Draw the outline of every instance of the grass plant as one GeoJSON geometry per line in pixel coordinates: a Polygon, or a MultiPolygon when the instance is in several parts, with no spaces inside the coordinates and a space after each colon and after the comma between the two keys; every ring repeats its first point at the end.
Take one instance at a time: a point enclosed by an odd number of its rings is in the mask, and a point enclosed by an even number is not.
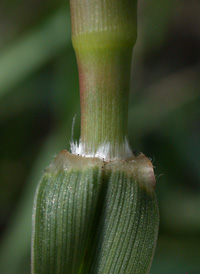
{"type": "Polygon", "coordinates": [[[81,102],[81,137],[79,142],[71,142],[71,153],[64,151],[60,152],[45,171],[36,191],[33,218],[32,253],[32,274],[67,273],[76,274],[114,274],[144,274],[149,272],[153,257],[157,238],[158,226],[158,208],[154,190],[155,186],[155,178],[152,163],[142,153],[134,154],[130,147],[127,134],[128,116],[129,87],[132,51],[136,40],[137,2],[128,0],[111,0],[101,1],[71,0],[72,40],[78,64],[81,102]]]}

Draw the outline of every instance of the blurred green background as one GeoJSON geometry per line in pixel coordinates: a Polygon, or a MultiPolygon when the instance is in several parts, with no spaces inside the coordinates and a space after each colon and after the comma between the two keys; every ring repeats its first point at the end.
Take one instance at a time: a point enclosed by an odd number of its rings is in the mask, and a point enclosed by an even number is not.
{"type": "MultiPolygon", "coordinates": [[[[34,193],[43,169],[49,164],[53,156],[62,149],[69,149],[69,144],[73,117],[76,115],[75,138],[79,139],[80,129],[80,114],[77,67],[74,52],[71,45],[69,1],[40,0],[1,0],[0,9],[0,141],[0,174],[1,178],[0,191],[0,274],[21,274],[30,273],[31,218],[34,193]]],[[[153,161],[157,178],[156,190],[160,209],[160,228],[157,247],[150,274],[200,274],[200,268],[200,75],[200,0],[176,0],[148,1],[140,0],[138,12],[138,38],[133,54],[129,112],[129,135],[132,148],[142,151],[153,161]]]]}

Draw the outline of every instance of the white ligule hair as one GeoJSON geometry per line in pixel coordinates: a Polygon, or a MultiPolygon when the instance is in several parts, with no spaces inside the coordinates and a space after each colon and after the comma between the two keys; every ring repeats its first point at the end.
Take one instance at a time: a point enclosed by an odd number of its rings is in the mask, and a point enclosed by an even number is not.
{"type": "Polygon", "coordinates": [[[72,154],[79,155],[85,157],[95,157],[100,158],[106,161],[126,160],[132,158],[133,154],[127,139],[126,137],[124,141],[122,144],[114,143],[116,144],[111,144],[110,142],[106,142],[101,145],[94,151],[94,149],[93,145],[84,144],[81,140],[81,138],[79,142],[71,140],[73,141],[70,142],[71,152],[72,154]]]}

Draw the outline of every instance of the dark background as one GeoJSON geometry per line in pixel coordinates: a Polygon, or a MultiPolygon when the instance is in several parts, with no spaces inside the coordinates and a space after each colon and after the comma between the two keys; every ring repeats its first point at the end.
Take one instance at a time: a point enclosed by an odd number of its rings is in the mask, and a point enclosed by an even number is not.
{"type": "MultiPolygon", "coordinates": [[[[43,0],[1,0],[0,11],[0,152],[0,274],[19,274],[30,273],[31,214],[35,189],[43,170],[57,152],[65,148],[69,149],[69,143],[73,118],[76,114],[75,137],[79,138],[80,113],[77,69],[75,57],[71,42],[69,8],[69,1],[43,0]]],[[[160,228],[157,247],[152,267],[151,274],[200,274],[200,0],[185,1],[157,0],[148,1],[140,0],[139,4],[138,17],[138,39],[133,52],[133,59],[129,111],[129,137],[132,148],[142,151],[152,159],[157,177],[156,191],[160,210],[160,228]]]]}

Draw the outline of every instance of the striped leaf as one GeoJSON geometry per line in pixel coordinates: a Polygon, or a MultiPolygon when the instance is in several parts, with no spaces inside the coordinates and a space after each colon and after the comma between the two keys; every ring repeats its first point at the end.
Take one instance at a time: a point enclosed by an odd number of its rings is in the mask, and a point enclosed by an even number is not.
{"type": "Polygon", "coordinates": [[[64,274],[86,273],[91,274],[110,274],[114,273],[125,274],[133,273],[142,274],[148,273],[154,252],[158,227],[158,210],[154,190],[155,183],[152,166],[149,160],[142,154],[126,162],[124,161],[106,163],[97,158],[88,158],[72,155],[67,152],[61,152],[46,171],[38,187],[35,201],[32,249],[32,273],[41,274],[53,273],[64,274]]]}

